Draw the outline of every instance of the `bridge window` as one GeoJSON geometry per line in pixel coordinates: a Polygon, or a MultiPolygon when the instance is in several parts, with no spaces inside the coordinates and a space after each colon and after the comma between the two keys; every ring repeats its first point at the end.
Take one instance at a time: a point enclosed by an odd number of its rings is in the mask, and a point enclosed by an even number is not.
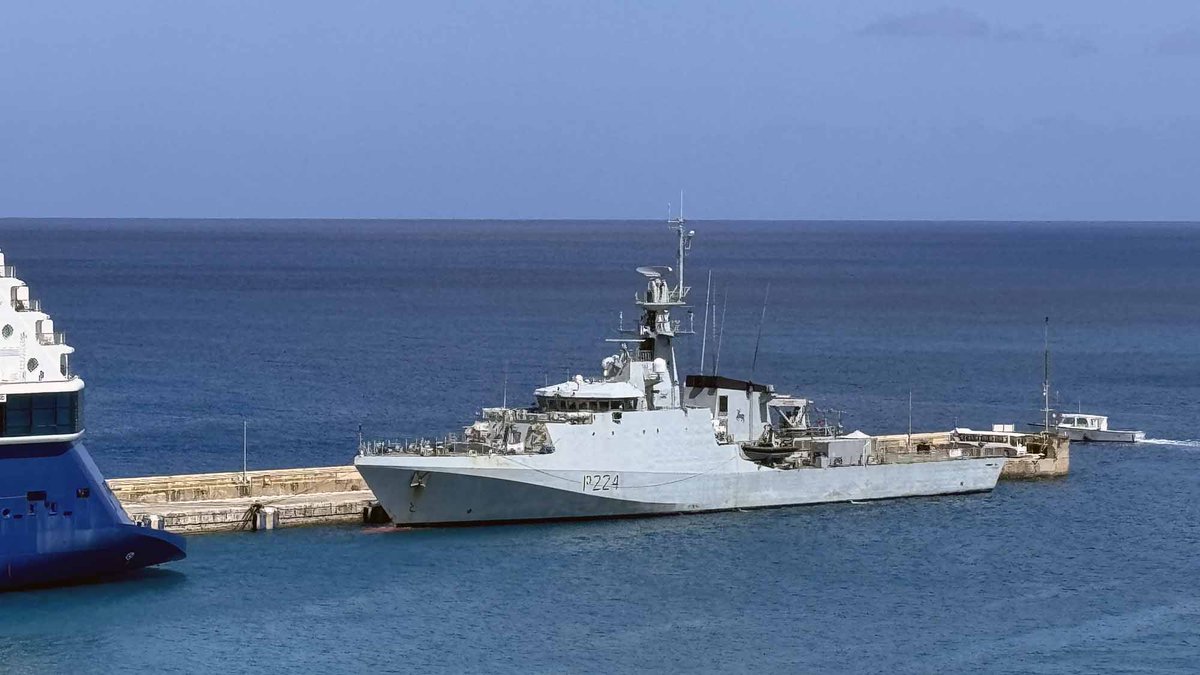
{"type": "Polygon", "coordinates": [[[79,392],[42,394],[9,394],[5,402],[0,403],[0,436],[10,437],[71,434],[76,433],[81,429],[79,398],[79,392]]]}
{"type": "Polygon", "coordinates": [[[583,399],[548,397],[539,397],[538,402],[539,408],[544,411],[574,411],[603,412],[625,410],[632,411],[637,409],[637,398],[625,399],[583,399]]]}

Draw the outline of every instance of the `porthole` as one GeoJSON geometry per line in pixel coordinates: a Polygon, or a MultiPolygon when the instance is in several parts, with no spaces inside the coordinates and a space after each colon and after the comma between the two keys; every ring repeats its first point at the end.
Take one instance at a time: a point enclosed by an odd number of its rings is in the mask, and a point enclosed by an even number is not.
{"type": "Polygon", "coordinates": [[[9,338],[13,335],[14,330],[12,324],[5,324],[0,332],[5,340],[9,338]]]}
{"type": "Polygon", "coordinates": [[[27,367],[29,372],[35,371],[38,367],[39,363],[36,358],[30,358],[27,363],[27,367]]]}

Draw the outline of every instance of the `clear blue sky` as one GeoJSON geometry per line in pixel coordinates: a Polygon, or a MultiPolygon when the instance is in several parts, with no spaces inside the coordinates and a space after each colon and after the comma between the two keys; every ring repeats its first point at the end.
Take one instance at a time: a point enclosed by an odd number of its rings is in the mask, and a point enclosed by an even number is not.
{"type": "Polygon", "coordinates": [[[497,2],[119,1],[7,2],[0,34],[0,216],[658,218],[680,188],[687,189],[688,215],[695,218],[1163,219],[1200,220],[1200,2],[1080,0],[721,2],[501,1],[497,2]]]}

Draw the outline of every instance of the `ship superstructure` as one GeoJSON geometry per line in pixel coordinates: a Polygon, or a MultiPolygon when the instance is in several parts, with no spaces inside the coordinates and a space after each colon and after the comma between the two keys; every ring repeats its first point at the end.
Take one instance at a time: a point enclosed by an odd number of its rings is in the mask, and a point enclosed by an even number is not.
{"type": "Polygon", "coordinates": [[[98,577],[184,558],[185,541],[177,535],[145,529],[132,523],[110,491],[81,441],[84,431],[82,408],[83,380],[71,371],[70,356],[74,351],[54,323],[0,252],[0,590],[98,577]]]}
{"type": "Polygon", "coordinates": [[[985,491],[994,488],[1005,460],[1001,458],[960,456],[946,459],[914,454],[901,458],[873,452],[872,439],[861,433],[842,436],[840,424],[816,418],[817,411],[808,400],[779,394],[769,385],[708,374],[679,379],[674,341],[689,332],[671,313],[686,306],[688,292],[682,271],[694,234],[680,218],[670,222],[677,239],[676,267],[640,267],[647,290],[634,298],[641,315],[636,325],[610,341],[618,350],[603,359],[598,377],[581,376],[536,389],[532,408],[488,408],[459,435],[400,443],[379,441],[361,441],[355,464],[396,525],[428,525],[650,515],[985,491]]]}

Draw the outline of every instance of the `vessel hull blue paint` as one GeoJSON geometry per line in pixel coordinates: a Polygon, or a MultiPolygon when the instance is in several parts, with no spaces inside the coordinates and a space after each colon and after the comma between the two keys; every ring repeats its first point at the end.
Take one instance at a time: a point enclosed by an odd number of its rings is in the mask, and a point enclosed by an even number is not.
{"type": "Polygon", "coordinates": [[[186,541],[179,535],[148,529],[132,523],[104,481],[85,447],[80,442],[11,444],[0,446],[0,591],[26,587],[51,585],[105,577],[181,559],[186,555],[186,541]]]}

